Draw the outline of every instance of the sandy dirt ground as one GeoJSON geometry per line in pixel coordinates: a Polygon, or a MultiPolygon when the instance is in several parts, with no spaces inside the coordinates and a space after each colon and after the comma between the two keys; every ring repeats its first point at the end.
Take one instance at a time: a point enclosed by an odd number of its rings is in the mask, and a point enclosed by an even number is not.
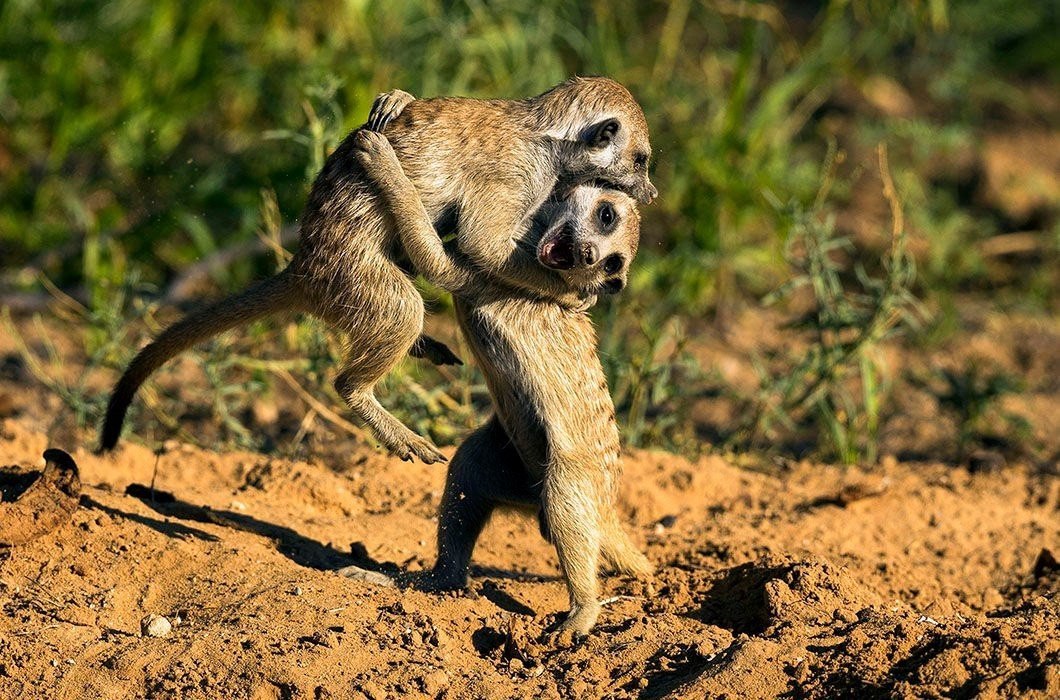
{"type": "MultiPolygon", "coordinates": [[[[434,594],[416,588],[417,575],[433,563],[435,518],[445,467],[403,463],[342,436],[318,439],[292,458],[249,452],[218,453],[173,440],[157,453],[130,440],[107,458],[92,455],[93,430],[71,427],[67,408],[20,369],[9,338],[0,342],[0,490],[9,502],[49,447],[67,448],[81,468],[81,503],[67,524],[28,544],[0,549],[0,697],[111,698],[591,698],[1060,697],[1060,498],[1056,326],[989,317],[925,361],[955,362],[970,354],[994,359],[1026,379],[1029,389],[1010,407],[1034,418],[1036,457],[1014,452],[971,468],[923,455],[946,453],[947,435],[937,409],[921,400],[903,401],[902,416],[883,437],[887,456],[871,471],[771,459],[733,461],[713,454],[693,462],[667,453],[635,451],[624,456],[622,519],[657,568],[653,581],[605,577],[606,605],[596,630],[581,644],[557,643],[549,632],[568,606],[554,551],[541,539],[534,519],[502,513],[488,527],[476,552],[470,589],[464,594],[434,594]],[[389,574],[405,572],[410,585],[393,589],[345,578],[334,571],[352,565],[389,574]]],[[[756,316],[742,323],[752,330],[699,348],[704,363],[737,375],[748,370],[740,339],[769,321],[756,316]]],[[[186,384],[189,405],[206,402],[201,382],[178,368],[161,380],[186,384]]],[[[210,445],[211,427],[186,419],[186,427],[210,445]]],[[[278,394],[295,417],[306,408],[278,394]]],[[[707,413],[703,424],[731,418],[707,413]]]]}
{"type": "MultiPolygon", "coordinates": [[[[340,698],[345,697],[833,697],[839,694],[893,697],[1060,697],[1060,572],[1053,556],[1060,532],[1060,480],[1016,466],[988,475],[937,465],[885,463],[871,473],[800,463],[771,476],[739,469],[714,456],[694,464],[665,453],[639,452],[626,456],[623,492],[625,520],[658,569],[655,581],[605,578],[606,606],[596,631],[580,646],[555,645],[546,634],[567,604],[554,553],[527,517],[505,514],[492,521],[476,553],[476,567],[468,593],[441,595],[347,580],[332,571],[346,565],[417,572],[432,562],[434,517],[444,471],[366,453],[351,453],[343,465],[290,461],[249,453],[218,454],[178,444],[161,455],[131,444],[109,458],[73,450],[86,487],[71,523],[34,542],[4,551],[0,565],[0,697],[340,698]],[[141,621],[148,615],[165,616],[173,629],[161,638],[142,634],[141,621]]],[[[38,468],[48,439],[24,419],[0,422],[0,451],[4,463],[38,468]]]]}

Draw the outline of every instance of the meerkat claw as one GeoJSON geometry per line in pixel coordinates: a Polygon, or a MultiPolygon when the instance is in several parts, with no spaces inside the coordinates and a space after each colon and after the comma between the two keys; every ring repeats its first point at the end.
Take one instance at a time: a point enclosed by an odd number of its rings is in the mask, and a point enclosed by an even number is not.
{"type": "Polygon", "coordinates": [[[425,464],[444,463],[448,460],[443,454],[428,443],[423,443],[425,444],[413,446],[413,451],[417,457],[425,464]]]}
{"type": "Polygon", "coordinates": [[[578,641],[587,637],[590,630],[594,626],[599,615],[601,607],[598,603],[594,605],[584,605],[572,608],[567,617],[556,629],[556,635],[561,638],[569,636],[578,641]]]}
{"type": "Polygon", "coordinates": [[[435,365],[451,365],[462,366],[463,362],[447,345],[426,335],[421,335],[409,351],[410,356],[427,360],[435,365]]]}
{"type": "Polygon", "coordinates": [[[397,456],[403,461],[408,462],[418,459],[425,464],[444,463],[448,460],[433,444],[418,435],[412,434],[406,441],[391,445],[387,445],[391,452],[397,456]]]}
{"type": "Polygon", "coordinates": [[[414,96],[407,92],[400,90],[395,90],[379,94],[375,99],[371,107],[368,120],[364,128],[374,131],[381,132],[392,120],[398,116],[409,103],[415,100],[414,96]]]}

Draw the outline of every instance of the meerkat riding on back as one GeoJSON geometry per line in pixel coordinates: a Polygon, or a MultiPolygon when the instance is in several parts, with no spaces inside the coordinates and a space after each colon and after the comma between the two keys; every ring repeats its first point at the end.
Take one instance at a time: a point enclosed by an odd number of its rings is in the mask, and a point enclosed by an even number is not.
{"type": "Polygon", "coordinates": [[[634,575],[650,574],[651,566],[622,530],[614,506],[619,470],[619,435],[604,373],[597,356],[595,331],[585,308],[572,308],[562,300],[571,291],[583,299],[620,291],[639,244],[639,217],[635,201],[623,192],[595,185],[558,186],[536,211],[518,245],[535,254],[542,267],[556,272],[568,289],[555,295],[547,289],[518,290],[496,277],[481,272],[445,248],[413,182],[405,175],[398,157],[384,135],[365,130],[355,136],[356,157],[378,187],[411,263],[430,281],[453,292],[458,319],[489,386],[496,412],[489,422],[466,439],[450,464],[439,516],[438,557],[429,582],[437,589],[464,588],[474,544],[495,507],[510,506],[537,509],[543,535],[555,546],[570,594],[571,611],[560,627],[580,637],[594,625],[599,613],[597,570],[601,558],[616,571],[634,575]]]}
{"type": "MultiPolygon", "coordinates": [[[[624,87],[606,78],[573,78],[536,97],[523,100],[479,100],[463,98],[415,99],[399,90],[380,97],[369,125],[382,128],[404,173],[413,184],[429,222],[442,231],[456,230],[455,252],[471,269],[529,293],[543,295],[571,308],[583,307],[592,300],[555,269],[565,267],[571,253],[562,239],[550,247],[543,264],[537,250],[525,245],[538,210],[558,187],[602,180],[646,203],[657,195],[646,172],[650,151],[647,125],[641,108],[624,87]]],[[[398,264],[401,249],[391,217],[355,155],[356,130],[330,155],[314,183],[300,223],[300,246],[290,265],[279,274],[187,317],[170,327],[135,357],[112,392],[101,434],[101,451],[116,446],[126,412],[140,385],[169,358],[221,332],[277,312],[306,312],[321,318],[345,334],[347,350],[334,385],[349,407],[389,450],[403,459],[418,458],[427,463],[445,460],[435,447],[385,410],[374,397],[374,386],[407,353],[442,364],[456,360],[446,346],[423,335],[424,304],[410,277],[398,264]]]]}

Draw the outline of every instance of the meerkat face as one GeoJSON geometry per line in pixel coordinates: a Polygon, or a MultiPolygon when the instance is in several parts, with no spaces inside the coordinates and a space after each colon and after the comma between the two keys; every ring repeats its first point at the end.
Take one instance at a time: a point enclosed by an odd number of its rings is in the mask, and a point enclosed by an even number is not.
{"type": "Polygon", "coordinates": [[[616,294],[626,286],[629,266],[636,254],[639,242],[639,214],[634,199],[619,190],[591,185],[583,185],[574,188],[565,196],[548,201],[540,213],[546,224],[537,243],[537,255],[540,263],[559,274],[572,289],[585,295],[616,294]]]}
{"type": "Polygon", "coordinates": [[[602,77],[573,77],[535,99],[540,104],[547,134],[561,144],[563,156],[560,179],[565,185],[590,183],[594,180],[601,180],[633,197],[642,204],[649,204],[658,194],[650,180],[648,170],[651,154],[648,125],[642,109],[630,92],[616,81],[602,77]]]}
{"type": "Polygon", "coordinates": [[[586,126],[579,135],[581,143],[585,145],[584,154],[588,168],[598,178],[607,181],[615,187],[627,193],[643,204],[650,204],[658,194],[650,180],[648,169],[651,153],[646,122],[639,107],[634,104],[635,110],[624,119],[609,117],[586,126]]]}

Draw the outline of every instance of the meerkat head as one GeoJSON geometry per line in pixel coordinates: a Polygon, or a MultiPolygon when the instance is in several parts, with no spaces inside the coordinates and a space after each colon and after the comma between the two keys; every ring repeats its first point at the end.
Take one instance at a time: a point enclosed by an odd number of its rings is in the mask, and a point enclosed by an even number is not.
{"type": "Polygon", "coordinates": [[[648,170],[651,154],[648,126],[643,111],[630,92],[621,84],[606,78],[584,78],[574,77],[537,98],[541,105],[540,115],[547,133],[565,146],[562,179],[572,182],[585,182],[595,179],[602,180],[634,197],[639,202],[649,204],[657,195],[657,190],[651,182],[648,170]]]}
{"type": "Polygon", "coordinates": [[[584,295],[616,294],[625,287],[628,277],[628,269],[638,250],[640,227],[640,217],[634,200],[624,192],[594,185],[580,185],[548,201],[539,212],[543,226],[535,248],[539,262],[559,275],[569,288],[584,295]]]}

